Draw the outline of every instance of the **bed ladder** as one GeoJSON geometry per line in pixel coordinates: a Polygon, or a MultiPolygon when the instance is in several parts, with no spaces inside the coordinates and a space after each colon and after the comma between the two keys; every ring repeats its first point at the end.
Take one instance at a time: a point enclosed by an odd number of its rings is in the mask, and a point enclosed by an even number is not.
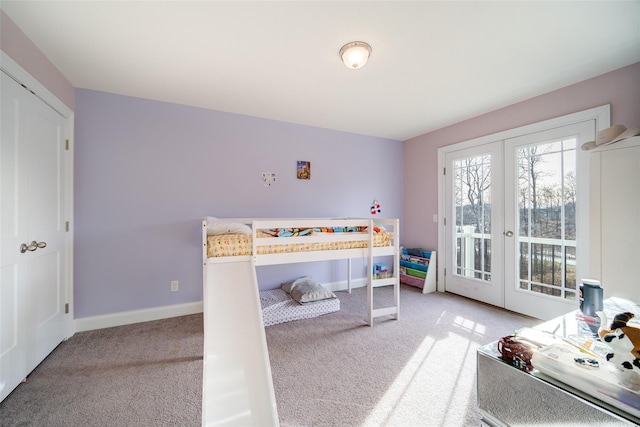
{"type": "MultiPolygon", "coordinates": [[[[393,251],[393,277],[376,279],[373,274],[374,254],[374,242],[373,233],[369,233],[368,253],[367,298],[368,317],[367,322],[368,326],[373,326],[373,319],[379,317],[389,315],[393,315],[397,321],[400,315],[400,302],[399,261],[400,257],[399,234],[399,220],[395,220],[393,226],[394,229],[392,241],[393,251]],[[393,286],[393,295],[394,305],[381,308],[374,308],[374,289],[385,286],[393,286]]],[[[372,229],[375,224],[372,219],[369,226],[372,229]]]]}

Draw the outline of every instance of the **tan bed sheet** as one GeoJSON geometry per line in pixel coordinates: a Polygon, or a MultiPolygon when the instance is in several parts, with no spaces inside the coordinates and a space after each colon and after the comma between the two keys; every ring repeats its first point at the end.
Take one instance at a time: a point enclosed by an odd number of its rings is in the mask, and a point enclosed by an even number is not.
{"type": "MultiPolygon", "coordinates": [[[[230,234],[228,235],[215,235],[207,236],[207,251],[208,257],[216,257],[252,255],[252,235],[248,234],[230,234]]],[[[356,240],[352,241],[344,241],[313,243],[275,244],[258,247],[258,254],[268,254],[298,252],[366,248],[368,244],[368,240],[356,240]]],[[[383,231],[374,235],[374,247],[391,246],[391,234],[383,231]]],[[[276,240],[279,238],[275,237],[272,239],[276,240]]]]}

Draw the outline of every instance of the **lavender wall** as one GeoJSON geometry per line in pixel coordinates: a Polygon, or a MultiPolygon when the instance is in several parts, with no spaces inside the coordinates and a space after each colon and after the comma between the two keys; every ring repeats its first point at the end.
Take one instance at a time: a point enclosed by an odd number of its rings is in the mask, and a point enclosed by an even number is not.
{"type": "Polygon", "coordinates": [[[438,148],[483,136],[607,104],[611,104],[611,123],[632,127],[640,125],[640,62],[620,69],[502,109],[405,141],[404,146],[404,214],[402,222],[402,241],[407,246],[420,246],[432,249],[437,248],[438,236],[437,224],[432,221],[432,217],[438,210],[437,199],[438,193],[437,178],[438,148]]]}
{"type": "MultiPolygon", "coordinates": [[[[368,217],[371,201],[376,197],[383,205],[383,217],[400,218],[402,214],[402,146],[401,142],[116,95],[87,90],[77,90],[75,132],[75,314],[76,318],[198,301],[202,299],[201,232],[200,219],[207,215],[223,217],[326,217],[341,216],[368,217]],[[297,180],[295,173],[297,160],[311,161],[311,181],[297,180]],[[278,180],[270,187],[263,187],[261,172],[275,172],[278,180]],[[171,293],[169,286],[172,280],[180,280],[180,291],[171,293]]],[[[260,267],[258,275],[261,288],[268,288],[301,274],[311,274],[321,282],[345,280],[343,263],[315,263],[286,266],[260,267]]]]}

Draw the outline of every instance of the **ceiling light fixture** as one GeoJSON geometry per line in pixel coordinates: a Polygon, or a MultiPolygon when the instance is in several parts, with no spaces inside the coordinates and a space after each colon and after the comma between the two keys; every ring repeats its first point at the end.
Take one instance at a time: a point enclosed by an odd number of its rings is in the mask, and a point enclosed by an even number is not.
{"type": "Polygon", "coordinates": [[[356,41],[345,44],[340,50],[339,54],[346,66],[351,69],[357,69],[361,68],[366,64],[371,52],[371,46],[364,42],[356,41]]]}

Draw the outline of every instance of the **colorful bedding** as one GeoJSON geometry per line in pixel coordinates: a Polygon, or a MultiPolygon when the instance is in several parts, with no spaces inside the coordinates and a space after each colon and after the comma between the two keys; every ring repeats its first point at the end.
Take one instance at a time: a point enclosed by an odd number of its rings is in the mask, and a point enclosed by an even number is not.
{"type": "MultiPolygon", "coordinates": [[[[288,237],[305,236],[317,233],[351,233],[358,232],[363,233],[367,231],[367,226],[353,226],[351,227],[325,227],[303,228],[271,228],[258,230],[259,237],[264,237],[268,236],[273,237],[288,237]]],[[[374,227],[374,232],[378,233],[382,230],[378,227],[374,227]]]]}
{"type": "MultiPolygon", "coordinates": [[[[222,257],[231,256],[252,255],[252,235],[248,234],[227,234],[223,235],[213,235],[207,236],[207,257],[222,257]]],[[[274,244],[259,246],[257,253],[262,254],[288,253],[293,252],[322,251],[365,248],[369,245],[367,240],[362,240],[344,241],[339,241],[310,243],[274,244]]],[[[378,233],[374,234],[374,247],[391,246],[391,234],[385,231],[381,231],[378,233]]],[[[262,230],[257,232],[257,237],[273,237],[274,228],[267,231],[262,230]]],[[[275,234],[285,234],[279,231],[275,234]]]]}

